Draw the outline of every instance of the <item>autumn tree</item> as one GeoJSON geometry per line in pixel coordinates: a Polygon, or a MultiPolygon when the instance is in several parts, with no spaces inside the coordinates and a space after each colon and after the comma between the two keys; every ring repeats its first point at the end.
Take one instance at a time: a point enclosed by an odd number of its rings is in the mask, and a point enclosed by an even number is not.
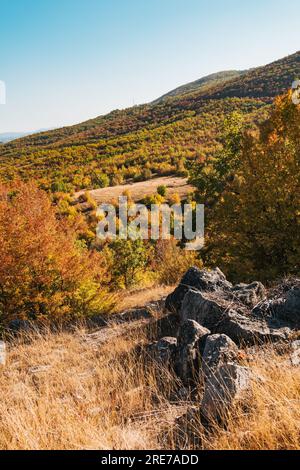
{"type": "Polygon", "coordinates": [[[300,244],[300,109],[292,103],[291,94],[276,99],[270,119],[262,125],[258,136],[248,134],[244,136],[241,158],[242,163],[231,183],[222,194],[216,207],[209,227],[208,250],[211,263],[222,265],[233,278],[270,280],[288,274],[299,274],[300,244]]]}
{"type": "Polygon", "coordinates": [[[101,309],[99,299],[103,299],[104,290],[103,285],[106,275],[105,261],[97,254],[87,250],[83,244],[77,240],[75,228],[71,227],[67,221],[57,219],[55,210],[48,196],[44,191],[37,189],[34,183],[24,183],[18,182],[11,186],[0,186],[0,315],[3,322],[16,318],[32,319],[53,318],[60,320],[88,313],[99,313],[101,309]]]}

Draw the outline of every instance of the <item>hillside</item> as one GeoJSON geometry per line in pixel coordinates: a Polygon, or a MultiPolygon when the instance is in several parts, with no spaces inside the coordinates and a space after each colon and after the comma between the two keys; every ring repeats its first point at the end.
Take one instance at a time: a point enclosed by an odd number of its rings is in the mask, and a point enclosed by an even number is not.
{"type": "Polygon", "coordinates": [[[234,111],[244,114],[248,123],[257,122],[265,118],[274,97],[290,88],[292,82],[300,73],[300,52],[268,65],[244,72],[223,72],[204,78],[175,90],[153,103],[122,110],[117,110],[105,116],[100,116],[77,125],[29,136],[0,146],[1,179],[10,179],[16,176],[26,179],[35,177],[44,189],[71,191],[88,188],[103,187],[103,173],[109,177],[109,184],[114,185],[133,180],[147,180],[154,175],[163,176],[174,174],[183,175],[185,161],[213,153],[218,147],[218,136],[225,116],[234,111]]]}
{"type": "Polygon", "coordinates": [[[164,95],[153,103],[158,103],[163,101],[170,97],[186,94],[192,92],[208,92],[208,90],[217,86],[224,84],[228,81],[238,77],[247,72],[243,71],[224,71],[211,74],[193,82],[187,84],[179,87],[164,95]]]}

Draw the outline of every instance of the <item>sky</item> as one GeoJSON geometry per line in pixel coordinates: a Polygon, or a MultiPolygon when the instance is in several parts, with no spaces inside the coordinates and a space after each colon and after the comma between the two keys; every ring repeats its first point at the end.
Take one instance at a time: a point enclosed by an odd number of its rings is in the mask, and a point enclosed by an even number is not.
{"type": "Polygon", "coordinates": [[[176,87],[217,71],[233,69],[243,69],[266,64],[300,50],[300,30],[299,26],[300,0],[158,0],[0,0],[0,80],[6,84],[6,105],[0,104],[0,133],[27,131],[52,128],[77,123],[111,111],[151,101],[176,87]]]}

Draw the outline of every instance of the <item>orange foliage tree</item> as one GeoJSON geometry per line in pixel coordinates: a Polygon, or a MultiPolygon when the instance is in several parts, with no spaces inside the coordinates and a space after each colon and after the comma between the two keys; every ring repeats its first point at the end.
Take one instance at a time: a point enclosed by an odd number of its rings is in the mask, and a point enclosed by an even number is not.
{"type": "Polygon", "coordinates": [[[54,318],[63,320],[71,316],[98,313],[101,309],[104,293],[104,289],[101,285],[106,275],[105,264],[99,254],[87,250],[84,245],[77,240],[75,230],[65,221],[57,220],[55,210],[47,194],[36,187],[34,183],[26,183],[18,182],[10,186],[0,186],[0,314],[2,321],[18,318],[29,319],[54,318]]]}

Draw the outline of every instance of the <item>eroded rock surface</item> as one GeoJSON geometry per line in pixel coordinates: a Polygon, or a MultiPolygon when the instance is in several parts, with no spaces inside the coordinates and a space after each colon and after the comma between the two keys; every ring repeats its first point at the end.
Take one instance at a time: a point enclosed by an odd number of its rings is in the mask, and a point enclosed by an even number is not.
{"type": "Polygon", "coordinates": [[[151,354],[157,362],[161,362],[164,365],[169,367],[174,363],[177,347],[177,338],[173,337],[165,337],[150,346],[150,352],[151,354]]]}
{"type": "Polygon", "coordinates": [[[217,268],[211,271],[201,270],[196,267],[191,267],[183,277],[179,285],[172,294],[169,295],[166,300],[166,309],[172,312],[179,312],[184,297],[188,290],[193,288],[201,292],[214,292],[220,290],[228,291],[232,288],[232,284],[226,280],[225,276],[219,268],[217,268]]]}
{"type": "Polygon", "coordinates": [[[226,364],[219,367],[215,373],[210,376],[206,384],[202,401],[200,407],[201,416],[208,422],[225,421],[229,411],[243,398],[245,393],[249,389],[251,373],[249,369],[235,364],[226,364]]]}
{"type": "Polygon", "coordinates": [[[208,329],[203,327],[193,320],[188,320],[182,324],[179,330],[178,339],[178,345],[176,354],[175,369],[179,377],[185,382],[187,382],[194,377],[198,370],[199,360],[199,356],[204,348],[206,340],[210,332],[208,329]]]}
{"type": "Polygon", "coordinates": [[[227,336],[223,334],[217,334],[215,335],[211,335],[207,338],[205,346],[202,357],[202,368],[203,374],[206,379],[215,373],[220,366],[237,361],[238,348],[234,342],[227,336]]]}
{"type": "Polygon", "coordinates": [[[263,284],[259,282],[254,282],[250,284],[239,284],[235,286],[231,289],[231,293],[233,300],[237,300],[243,303],[250,308],[254,308],[259,302],[263,301],[266,297],[266,290],[263,284]]]}
{"type": "Polygon", "coordinates": [[[185,296],[182,305],[180,317],[182,321],[186,321],[187,317],[193,319],[203,326],[209,329],[213,333],[223,333],[230,337],[236,344],[252,344],[282,340],[286,340],[289,337],[290,331],[287,327],[279,328],[266,318],[256,318],[250,314],[247,310],[240,309],[238,305],[236,306],[229,301],[215,294],[206,294],[193,290],[189,290],[185,296]],[[235,310],[235,306],[239,311],[235,310]]]}

